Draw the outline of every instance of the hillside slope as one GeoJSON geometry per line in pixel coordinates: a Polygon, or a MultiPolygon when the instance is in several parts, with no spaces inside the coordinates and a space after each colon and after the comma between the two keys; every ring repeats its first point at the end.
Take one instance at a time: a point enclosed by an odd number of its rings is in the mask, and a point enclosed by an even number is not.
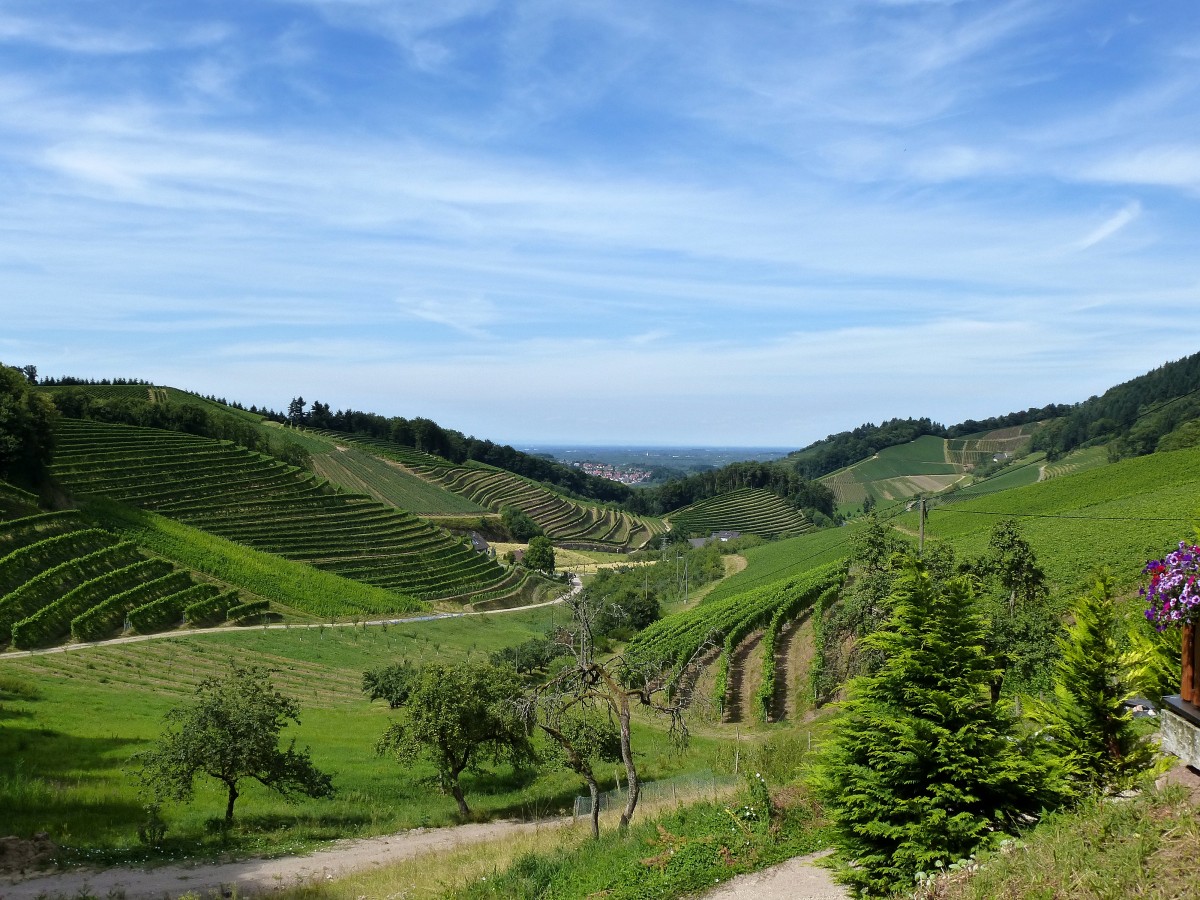
{"type": "Polygon", "coordinates": [[[497,590],[513,577],[491,560],[469,549],[446,533],[406,513],[362,496],[337,494],[322,481],[270,458],[220,441],[152,429],[65,419],[60,425],[59,444],[50,473],[77,496],[98,496],[149,509],[246,545],[405,595],[432,599],[497,590]]]}

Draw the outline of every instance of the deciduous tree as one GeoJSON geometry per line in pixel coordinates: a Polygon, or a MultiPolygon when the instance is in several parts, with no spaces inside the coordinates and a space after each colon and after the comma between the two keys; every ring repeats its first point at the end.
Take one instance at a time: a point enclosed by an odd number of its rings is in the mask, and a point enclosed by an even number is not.
{"type": "Polygon", "coordinates": [[[435,766],[439,787],[453,796],[464,819],[471,814],[459,777],[465,772],[480,771],[484,763],[506,761],[519,768],[537,759],[516,703],[523,686],[515,672],[484,663],[463,662],[459,663],[435,663],[409,669],[391,668],[388,677],[374,680],[385,689],[376,694],[401,711],[402,717],[388,728],[377,743],[377,753],[390,753],[405,764],[424,758],[435,766]]]}
{"type": "Polygon", "coordinates": [[[281,731],[289,721],[299,723],[299,702],[275,690],[266,669],[254,666],[244,668],[234,663],[224,676],[207,678],[198,685],[194,699],[167,712],[167,728],[154,747],[136,757],[141,765],[139,777],[158,802],[164,799],[183,801],[191,799],[197,774],[218,780],[227,788],[226,826],[232,823],[240,782],[250,778],[285,796],[301,794],[316,798],[333,795],[331,777],[315,768],[307,749],[296,751],[294,739],[285,750],[279,747],[281,731]]]}
{"type": "Polygon", "coordinates": [[[648,659],[622,654],[602,659],[595,652],[598,622],[614,615],[609,598],[585,590],[566,601],[572,613],[572,624],[566,635],[571,643],[574,660],[545,684],[531,692],[524,705],[526,722],[533,719],[535,710],[563,710],[598,710],[617,725],[620,757],[624,765],[628,790],[626,804],[620,819],[620,829],[626,829],[633,817],[640,795],[640,781],[633,750],[632,718],[634,709],[640,706],[665,716],[669,722],[669,737],[679,745],[687,744],[688,732],[684,713],[686,702],[675,689],[684,673],[694,676],[697,662],[712,646],[706,643],[699,648],[691,659],[680,665],[677,660],[648,659]]]}
{"type": "Polygon", "coordinates": [[[542,571],[553,572],[555,567],[555,551],[550,539],[542,535],[530,538],[524,558],[524,563],[527,568],[542,571]]]}
{"type": "Polygon", "coordinates": [[[58,415],[56,408],[48,397],[32,389],[22,371],[0,364],[0,478],[18,477],[33,482],[38,481],[53,450],[54,436],[54,425],[58,415]]]}

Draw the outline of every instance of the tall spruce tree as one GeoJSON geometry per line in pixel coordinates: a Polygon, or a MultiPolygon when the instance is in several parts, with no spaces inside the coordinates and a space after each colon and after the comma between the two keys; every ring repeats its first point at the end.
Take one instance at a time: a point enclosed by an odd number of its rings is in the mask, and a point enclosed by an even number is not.
{"type": "Polygon", "coordinates": [[[990,834],[1060,798],[1047,765],[1027,754],[1007,710],[990,702],[989,687],[996,670],[985,646],[986,624],[976,610],[970,580],[961,576],[937,583],[920,561],[909,556],[889,598],[890,618],[882,628],[862,640],[883,656],[878,672],[854,679],[843,715],[816,771],[816,785],[832,816],[840,859],[847,864],[840,876],[864,895],[887,895],[912,886],[915,875],[969,856],[990,834]]]}
{"type": "Polygon", "coordinates": [[[1053,702],[1030,701],[1030,718],[1046,728],[1078,789],[1086,793],[1124,788],[1153,763],[1154,751],[1148,740],[1137,733],[1132,720],[1132,711],[1124,706],[1124,700],[1133,694],[1129,668],[1120,648],[1122,627],[1114,601],[1113,587],[1108,573],[1099,574],[1091,590],[1079,598],[1072,609],[1073,624],[1060,635],[1053,702]]]}

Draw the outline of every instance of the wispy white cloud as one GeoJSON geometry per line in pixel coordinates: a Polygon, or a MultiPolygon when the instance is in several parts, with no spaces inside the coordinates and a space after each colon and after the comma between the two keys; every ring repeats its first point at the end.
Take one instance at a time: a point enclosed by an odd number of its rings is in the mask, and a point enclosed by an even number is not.
{"type": "Polygon", "coordinates": [[[437,297],[402,298],[397,301],[406,316],[439,325],[475,338],[489,338],[488,327],[497,321],[500,315],[493,302],[485,297],[467,296],[456,298],[437,297]]]}
{"type": "Polygon", "coordinates": [[[1133,200],[1074,244],[1075,250],[1084,250],[1092,247],[1108,239],[1123,229],[1141,215],[1142,209],[1140,202],[1133,200]]]}
{"type": "Polygon", "coordinates": [[[1175,145],[1147,147],[1098,160],[1080,174],[1090,180],[1122,184],[1134,184],[1181,188],[1191,192],[1200,191],[1200,151],[1192,146],[1175,145]]]}
{"type": "Polygon", "coordinates": [[[229,36],[229,27],[217,22],[200,23],[176,29],[158,27],[126,26],[108,28],[84,24],[67,17],[46,17],[44,8],[39,16],[22,16],[0,11],[0,43],[27,44],[70,53],[100,56],[118,56],[140,54],[172,47],[201,47],[221,42],[229,36]]]}
{"type": "Polygon", "coordinates": [[[374,384],[420,384],[421,412],[465,430],[516,440],[513,421],[482,408],[462,383],[549,384],[556,411],[521,421],[530,437],[636,439],[636,429],[709,440],[801,442],[867,418],[909,413],[950,419],[1084,396],[1160,362],[1161,352],[1129,341],[1130,331],[1175,319],[1200,297],[1198,198],[1200,164],[1189,129],[1200,86],[1187,50],[1200,42],[1157,8],[1140,27],[1078,0],[1060,4],[872,0],[815,6],[763,3],[712,6],[469,0],[436,5],[370,0],[293,0],[215,8],[223,20],[153,0],[136,8],[77,6],[70,17],[31,3],[0,16],[0,43],[22,50],[0,59],[0,294],[39,299],[5,314],[5,349],[56,372],[139,374],[253,402],[284,402],[298,391],[344,405],[415,414],[374,384]],[[656,387],[598,415],[575,412],[631,380],[656,387]],[[711,417],[710,396],[725,397],[738,420],[711,417]]]}

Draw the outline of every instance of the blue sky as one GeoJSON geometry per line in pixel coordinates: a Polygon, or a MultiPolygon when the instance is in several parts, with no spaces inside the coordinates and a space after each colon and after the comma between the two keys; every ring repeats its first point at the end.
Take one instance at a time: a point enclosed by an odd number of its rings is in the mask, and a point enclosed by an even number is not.
{"type": "Polygon", "coordinates": [[[282,409],[293,396],[390,414],[428,416],[453,429],[522,445],[548,442],[798,446],[865,421],[924,414],[946,423],[1054,402],[1074,402],[1200,347],[1200,5],[1188,0],[942,0],[526,2],[363,0],[264,0],[118,3],[0,0],[0,361],[36,364],[43,375],[131,376],[282,409]]]}

